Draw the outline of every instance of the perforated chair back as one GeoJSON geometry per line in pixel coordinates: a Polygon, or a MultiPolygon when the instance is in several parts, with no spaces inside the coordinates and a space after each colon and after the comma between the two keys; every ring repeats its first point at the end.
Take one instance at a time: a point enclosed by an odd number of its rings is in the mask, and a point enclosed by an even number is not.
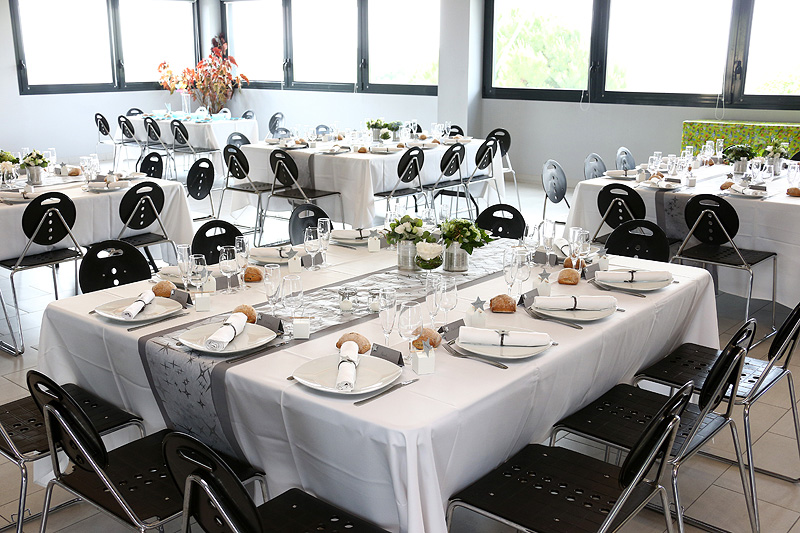
{"type": "Polygon", "coordinates": [[[771,343],[768,354],[768,358],[777,362],[782,359],[782,366],[786,366],[789,362],[795,349],[800,331],[800,304],[799,302],[779,328],[771,343]]]}
{"type": "Polygon", "coordinates": [[[118,118],[118,124],[121,130],[124,137],[129,140],[135,140],[135,130],[133,125],[130,120],[126,116],[120,115],[118,118]]]}
{"type": "Polygon", "coordinates": [[[409,183],[418,178],[420,175],[424,162],[424,154],[420,147],[411,147],[402,155],[398,164],[397,171],[399,180],[404,183],[409,183]]]}
{"type": "Polygon", "coordinates": [[[612,228],[616,228],[623,223],[636,219],[644,219],[646,212],[646,208],[643,200],[637,191],[628,186],[621,184],[612,183],[603,187],[598,194],[597,200],[597,204],[599,212],[604,219],[604,222],[612,228]]]}
{"type": "Polygon", "coordinates": [[[491,137],[498,139],[498,146],[500,150],[501,156],[505,157],[510,149],[511,145],[511,135],[506,129],[502,128],[496,128],[487,135],[487,139],[491,137]]]}
{"type": "Polygon", "coordinates": [[[443,155],[440,164],[440,171],[444,177],[449,177],[454,175],[461,167],[466,157],[466,148],[462,143],[457,143],[450,146],[443,155]]]}
{"type": "Polygon", "coordinates": [[[739,218],[734,207],[724,199],[718,196],[709,194],[699,194],[691,198],[687,203],[685,209],[685,220],[688,227],[694,229],[691,234],[704,243],[719,245],[732,240],[738,232],[739,226],[739,218]]]}
{"type": "Polygon", "coordinates": [[[563,169],[557,161],[550,159],[543,165],[542,176],[542,184],[547,197],[552,203],[557,203],[564,199],[567,191],[567,180],[563,169]]]}
{"type": "Polygon", "coordinates": [[[233,132],[228,136],[227,141],[227,145],[233,145],[240,148],[242,146],[247,144],[251,144],[248,138],[243,134],[239,132],[233,132]]]}
{"type": "Polygon", "coordinates": [[[326,212],[321,208],[313,204],[306,203],[295,207],[290,216],[288,225],[289,229],[290,241],[292,245],[303,244],[305,229],[309,227],[317,227],[318,220],[321,218],[330,218],[326,212]]]}
{"type": "Polygon", "coordinates": [[[100,113],[95,113],[95,118],[94,116],[95,123],[100,135],[104,136],[111,137],[110,132],[110,127],[108,122],[106,118],[100,113]]]}
{"type": "Polygon", "coordinates": [[[139,250],[131,244],[118,240],[107,240],[92,245],[84,256],[79,273],[79,285],[83,293],[88,293],[131,283],[150,279],[151,273],[147,260],[139,250]]]}
{"type": "Polygon", "coordinates": [[[144,118],[144,125],[148,138],[153,141],[161,141],[161,131],[159,126],[157,122],[153,118],[148,116],[144,118]]]}
{"type": "Polygon", "coordinates": [[[737,389],[740,375],[740,368],[746,354],[745,349],[740,346],[728,344],[717,359],[710,370],[698,397],[698,406],[702,409],[710,412],[716,409],[725,397],[726,393],[730,388],[737,389]]]}
{"type": "Polygon", "coordinates": [[[584,178],[588,180],[603,176],[607,170],[607,169],[601,157],[595,153],[591,153],[586,157],[584,164],[584,178]]]}
{"type": "Polygon", "coordinates": [[[800,150],[791,157],[792,162],[793,161],[800,161],[800,150]]]}
{"type": "Polygon", "coordinates": [[[465,134],[463,128],[457,125],[453,124],[452,123],[450,130],[449,136],[452,137],[459,135],[464,136],[465,134]]]}
{"type": "Polygon", "coordinates": [[[275,138],[288,138],[292,136],[291,131],[288,129],[284,127],[279,127],[273,132],[272,132],[275,138]]]}
{"type": "Polygon", "coordinates": [[[140,161],[139,171],[145,173],[148,177],[160,179],[163,175],[163,160],[161,155],[156,152],[151,152],[140,161]]]}
{"type": "Polygon", "coordinates": [[[479,214],[475,222],[478,227],[485,230],[491,231],[494,237],[514,239],[519,239],[524,236],[526,223],[522,214],[513,206],[506,204],[496,204],[488,207],[479,214]]]}
{"type": "Polygon", "coordinates": [[[187,189],[191,197],[196,200],[204,200],[210,193],[214,183],[214,167],[212,162],[207,158],[202,158],[195,161],[189,170],[187,176],[187,189]]]}
{"type": "Polygon", "coordinates": [[[283,125],[284,120],[284,116],[282,112],[277,112],[272,115],[268,123],[268,128],[270,132],[273,136],[276,135],[277,130],[283,125]]]}
{"type": "Polygon", "coordinates": [[[244,119],[254,119],[256,118],[255,113],[253,110],[246,110],[242,115],[243,120],[244,119]]]}
{"type": "Polygon", "coordinates": [[[620,147],[617,152],[615,160],[616,165],[616,169],[623,170],[632,170],[636,168],[636,164],[634,159],[631,153],[628,149],[624,147],[620,147]]]}
{"type": "Polygon", "coordinates": [[[669,242],[664,231],[655,223],[645,220],[631,220],[620,225],[611,233],[606,242],[608,253],[624,256],[664,262],[668,262],[670,258],[669,242]]]}
{"type": "Polygon", "coordinates": [[[329,126],[323,124],[319,124],[315,129],[316,135],[320,136],[329,134],[332,132],[332,128],[329,126]]]}
{"type": "Polygon", "coordinates": [[[183,123],[180,120],[174,119],[170,123],[170,127],[173,137],[175,143],[179,145],[185,146],[189,144],[189,134],[187,129],[183,123]]]}
{"type": "Polygon", "coordinates": [[[237,146],[228,143],[223,150],[223,155],[225,163],[228,169],[228,175],[238,179],[247,179],[249,172],[249,163],[245,155],[237,146]]]}
{"type": "Polygon", "coordinates": [[[30,202],[23,213],[22,220],[23,233],[34,243],[45,246],[55,245],[68,235],[76,220],[76,208],[71,199],[61,192],[49,192],[39,196],[30,202]]]}
{"type": "Polygon", "coordinates": [[[165,200],[164,192],[159,185],[151,181],[146,181],[135,185],[124,195],[119,207],[119,215],[126,227],[136,230],[141,230],[151,225],[159,216],[164,206],[165,200]]]}
{"type": "Polygon", "coordinates": [[[195,234],[191,244],[191,249],[194,254],[200,254],[204,255],[208,264],[219,264],[220,249],[224,246],[233,246],[237,236],[242,236],[241,231],[232,224],[228,222],[220,220],[212,220],[204,224],[199,228],[195,234]]]}
{"type": "Polygon", "coordinates": [[[476,152],[475,163],[477,170],[484,170],[491,165],[495,155],[498,153],[498,139],[495,137],[488,137],[481,145],[476,152]]]}
{"type": "Polygon", "coordinates": [[[171,432],[164,437],[162,448],[164,457],[173,480],[184,498],[184,521],[194,518],[203,531],[218,533],[259,533],[264,530],[257,508],[245,488],[232,470],[217,453],[195,438],[183,433],[171,432]]]}
{"type": "Polygon", "coordinates": [[[297,165],[289,153],[283,150],[278,149],[271,151],[269,161],[271,170],[274,174],[276,181],[282,185],[289,187],[296,184],[299,175],[297,165]]]}
{"type": "Polygon", "coordinates": [[[223,116],[229,119],[231,116],[231,112],[229,108],[225,107],[224,107],[219,111],[218,115],[223,116]]]}
{"type": "Polygon", "coordinates": [[[143,112],[140,108],[132,107],[134,108],[130,108],[126,113],[126,116],[138,116],[143,114],[143,112]]]}

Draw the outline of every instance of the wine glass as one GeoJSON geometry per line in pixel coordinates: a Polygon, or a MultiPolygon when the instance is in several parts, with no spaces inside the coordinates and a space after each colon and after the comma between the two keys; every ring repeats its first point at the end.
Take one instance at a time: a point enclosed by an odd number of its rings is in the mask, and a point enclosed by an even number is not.
{"type": "Polygon", "coordinates": [[[750,166],[753,182],[758,181],[761,172],[762,166],[762,162],[761,158],[753,158],[750,162],[750,166]]]}
{"type": "Polygon", "coordinates": [[[194,254],[190,256],[189,282],[196,287],[198,292],[202,291],[202,286],[205,285],[209,278],[209,273],[206,261],[205,256],[201,254],[194,254]]]}
{"type": "Polygon", "coordinates": [[[764,168],[762,175],[762,181],[767,182],[771,182],[775,176],[776,172],[774,165],[767,164],[764,168]]]}
{"type": "Polygon", "coordinates": [[[307,227],[304,231],[304,250],[308,253],[312,260],[312,265],[307,269],[314,271],[319,270],[319,266],[314,263],[314,258],[320,249],[320,243],[318,235],[318,229],[315,227],[307,227]]]}
{"type": "MultiPolygon", "coordinates": [[[[396,211],[387,211],[384,221],[384,230],[391,233],[391,224],[396,221],[400,217],[396,211]]],[[[390,244],[389,250],[396,250],[396,246],[394,244],[390,244]]]]}
{"type": "Polygon", "coordinates": [[[186,244],[179,244],[177,247],[177,264],[180,276],[184,286],[184,288],[188,290],[189,285],[189,281],[191,256],[190,245],[186,244]]]}
{"type": "MultiPolygon", "coordinates": [[[[283,277],[282,286],[283,306],[290,310],[290,316],[294,319],[297,309],[303,307],[304,296],[301,278],[297,275],[288,275],[283,277]]],[[[290,338],[293,334],[293,324],[292,326],[292,330],[289,334],[290,338]]]]}
{"type": "Polygon", "coordinates": [[[411,301],[405,301],[400,304],[400,308],[398,316],[398,332],[401,337],[408,342],[408,355],[403,357],[406,364],[410,363],[412,348],[412,342],[418,335],[422,328],[422,313],[420,303],[411,301]]]}
{"type": "Polygon", "coordinates": [[[329,266],[327,262],[327,251],[330,240],[332,228],[332,223],[330,218],[323,217],[323,218],[318,219],[317,225],[318,235],[320,243],[320,250],[322,254],[322,267],[326,267],[329,266]]]}
{"type": "Polygon", "coordinates": [[[452,127],[452,122],[450,121],[445,121],[444,126],[444,135],[449,138],[450,136],[451,131],[452,127]]]}
{"type": "Polygon", "coordinates": [[[232,289],[230,280],[231,276],[237,273],[238,269],[235,246],[222,246],[220,251],[219,264],[220,272],[226,276],[227,286],[223,293],[228,294],[234,292],[232,289]]]}
{"type": "Polygon", "coordinates": [[[523,248],[515,248],[515,261],[517,265],[517,274],[516,279],[519,283],[519,291],[515,292],[515,294],[521,294],[522,290],[522,286],[530,277],[531,273],[531,269],[529,261],[529,255],[527,249],[523,248]]]}
{"type": "Polygon", "coordinates": [[[280,265],[276,264],[267,264],[263,266],[264,270],[264,284],[266,296],[271,309],[271,314],[275,316],[275,308],[279,298],[282,278],[281,279],[280,265]]]}
{"type": "Polygon", "coordinates": [[[425,284],[425,297],[426,307],[431,320],[431,327],[435,329],[435,317],[438,313],[440,309],[442,292],[442,275],[440,274],[428,273],[425,284]]]}
{"type": "Polygon", "coordinates": [[[547,263],[549,263],[549,258],[553,248],[555,236],[556,224],[554,220],[547,219],[542,222],[541,229],[541,241],[544,245],[547,256],[547,263]]]}
{"type": "Polygon", "coordinates": [[[379,316],[385,339],[385,346],[389,344],[389,335],[391,334],[397,312],[396,297],[396,289],[392,288],[381,288],[379,295],[379,316]]]}
{"type": "Polygon", "coordinates": [[[716,140],[716,156],[721,158],[723,156],[724,144],[724,138],[719,138],[717,139],[716,140]]]}
{"type": "Polygon", "coordinates": [[[235,241],[236,261],[238,269],[237,274],[239,277],[239,284],[240,290],[248,289],[244,282],[244,272],[249,262],[249,257],[250,253],[249,246],[249,242],[245,236],[236,236],[235,241]]]}
{"type": "Polygon", "coordinates": [[[458,292],[456,279],[448,276],[449,277],[443,277],[441,283],[441,300],[440,305],[444,312],[444,324],[448,324],[447,315],[448,311],[452,311],[457,305],[458,292]]]}
{"type": "Polygon", "coordinates": [[[798,183],[800,180],[800,163],[796,162],[790,162],[788,167],[787,176],[789,183],[791,187],[797,187],[798,183]]]}

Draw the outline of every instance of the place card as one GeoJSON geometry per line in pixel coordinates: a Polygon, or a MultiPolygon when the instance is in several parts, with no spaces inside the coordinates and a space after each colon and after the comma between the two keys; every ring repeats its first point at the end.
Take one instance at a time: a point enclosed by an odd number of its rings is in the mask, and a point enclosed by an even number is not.
{"type": "Polygon", "coordinates": [[[266,328],[276,332],[280,334],[284,332],[284,326],[282,320],[275,316],[264,313],[258,313],[257,318],[255,323],[266,328]]]}
{"type": "Polygon", "coordinates": [[[534,263],[539,264],[548,264],[551,266],[556,266],[558,262],[556,255],[551,253],[548,259],[548,255],[546,252],[537,250],[534,254],[534,263]]]}
{"type": "MultiPolygon", "coordinates": [[[[223,287],[227,287],[226,275],[219,273],[215,273],[212,277],[214,278],[216,283],[216,287],[220,288],[223,287]]],[[[230,287],[234,288],[239,286],[239,276],[232,275],[229,279],[230,279],[230,287]]]]}
{"type": "Polygon", "coordinates": [[[319,252],[313,255],[309,254],[302,257],[301,260],[301,265],[306,268],[310,268],[317,264],[322,264],[322,256],[319,252]]]}
{"type": "Polygon", "coordinates": [[[443,337],[443,341],[449,341],[454,339],[458,337],[459,333],[459,328],[465,325],[463,318],[458,320],[444,325],[440,327],[438,331],[443,337]]]}
{"type": "Polygon", "coordinates": [[[752,190],[765,191],[767,191],[767,189],[766,185],[751,185],[748,187],[752,190]]]}
{"type": "Polygon", "coordinates": [[[601,270],[599,261],[598,261],[584,268],[582,274],[585,279],[589,281],[594,279],[597,271],[601,270]]]}
{"type": "Polygon", "coordinates": [[[190,294],[188,291],[177,289],[173,289],[169,298],[181,304],[184,309],[188,308],[188,306],[193,304],[190,294]]]}
{"type": "Polygon", "coordinates": [[[404,364],[402,352],[390,348],[373,342],[370,355],[376,357],[383,359],[402,367],[404,364]]]}
{"type": "Polygon", "coordinates": [[[301,258],[296,254],[289,258],[288,263],[288,269],[290,273],[302,273],[302,265],[301,258]]]}
{"type": "Polygon", "coordinates": [[[532,306],[535,297],[540,295],[538,289],[535,288],[522,294],[519,299],[518,304],[519,305],[527,308],[532,306]]]}
{"type": "Polygon", "coordinates": [[[682,184],[681,183],[681,178],[675,177],[667,177],[663,180],[670,183],[682,184]]]}

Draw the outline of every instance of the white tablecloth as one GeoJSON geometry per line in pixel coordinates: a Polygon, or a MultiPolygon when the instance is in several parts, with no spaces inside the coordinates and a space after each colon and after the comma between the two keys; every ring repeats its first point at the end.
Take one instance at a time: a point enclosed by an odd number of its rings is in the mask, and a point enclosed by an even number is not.
{"type": "MultiPolygon", "coordinates": [[[[778,264],[777,302],[793,308],[800,299],[800,284],[796,283],[795,277],[800,268],[800,235],[797,230],[800,225],[800,198],[786,196],[786,190],[789,186],[785,176],[768,184],[768,199],[743,198],[722,194],[721,196],[736,209],[740,221],[739,232],[733,241],[740,247],[778,253],[778,264]]],[[[695,188],[684,187],[676,191],[661,192],[645,187],[635,188],[646,205],[646,220],[661,223],[657,218],[667,219],[669,237],[683,238],[689,230],[683,218],[683,207],[691,196],[697,194],[721,194],[720,185],[728,179],[727,175],[733,167],[717,165],[702,168],[695,172],[699,182],[695,188]],[[675,235],[675,219],[680,220],[680,233],[675,235]],[[667,214],[661,215],[658,210],[665,210],[667,214]]],[[[632,187],[636,186],[636,181],[617,181],[603,178],[579,182],[572,196],[566,227],[579,226],[589,230],[593,236],[602,218],[597,206],[597,196],[602,188],[611,183],[622,183],[632,187]]],[[[746,296],[747,286],[747,273],[727,268],[718,268],[720,289],[728,293],[746,296]]],[[[771,300],[772,288],[772,260],[754,267],[754,284],[753,297],[771,300]]],[[[610,228],[606,226],[601,230],[600,235],[610,232],[610,228]]]]}
{"type": "MultiPolygon", "coordinates": [[[[398,165],[403,152],[393,154],[349,153],[334,155],[316,154],[323,148],[309,148],[288,151],[297,163],[302,177],[307,176],[309,167],[313,168],[312,173],[315,187],[322,190],[337,191],[342,194],[344,206],[344,221],[354,227],[371,228],[376,211],[374,204],[377,200],[374,193],[393,190],[398,178],[398,165]]],[[[269,167],[269,155],[276,146],[260,142],[241,147],[250,165],[250,177],[255,181],[272,182],[273,174],[269,167]]],[[[437,148],[424,151],[424,162],[421,175],[423,185],[435,183],[439,177],[441,159],[448,147],[442,146],[437,148]]],[[[474,193],[487,195],[492,204],[503,199],[505,192],[501,159],[499,155],[493,161],[492,172],[502,199],[497,200],[493,187],[480,186],[474,193]]],[[[462,170],[465,180],[475,168],[475,155],[483,140],[474,139],[466,145],[467,154],[462,170]]],[[[340,221],[338,200],[328,200],[321,204],[328,214],[340,221]]],[[[247,195],[250,202],[255,202],[255,195],[247,195]]]]}
{"type": "MultiPolygon", "coordinates": [[[[300,365],[313,358],[335,353],[334,343],[347,326],[328,334],[322,333],[308,342],[232,367],[226,374],[227,396],[236,436],[249,461],[266,470],[271,497],[296,485],[394,531],[439,533],[445,531],[444,511],[448,497],[494,467],[528,443],[545,439],[553,422],[587,404],[615,384],[685,341],[718,345],[714,289],[707,271],[671,264],[677,283],[641,299],[618,293],[619,305],[628,311],[589,325],[580,333],[551,322],[534,321],[523,313],[487,316],[489,325],[525,327],[549,333],[560,345],[532,358],[510,362],[508,371],[492,368],[478,362],[455,358],[438,349],[435,373],[374,402],[356,408],[352,399],[313,391],[286,379],[300,365]]],[[[149,432],[164,426],[136,349],[139,337],[168,327],[163,324],[132,332],[87,313],[98,304],[139,293],[145,282],[51,303],[45,311],[40,340],[39,368],[60,382],[73,381],[144,417],[149,432]]],[[[305,289],[340,282],[350,277],[391,265],[396,257],[389,251],[368,255],[361,250],[331,249],[329,270],[301,273],[305,289]]],[[[494,278],[460,290],[458,306],[447,319],[458,319],[477,295],[486,300],[506,290],[502,278],[494,278]]],[[[263,293],[252,289],[241,295],[215,295],[212,312],[221,313],[244,301],[263,301],[263,293]]],[[[384,338],[377,320],[371,320],[354,328],[376,342],[384,338]]],[[[553,294],[599,293],[585,283],[576,287],[554,286],[553,294]]],[[[663,268],[650,262],[612,257],[613,266],[663,268]]],[[[194,311],[190,316],[169,322],[169,327],[199,318],[194,311]]],[[[416,376],[407,366],[401,380],[416,376]]],[[[402,345],[393,334],[393,344],[402,345]]]]}
{"type": "MultiPolygon", "coordinates": [[[[62,185],[36,188],[37,192],[57,191],[66,194],[74,201],[77,213],[73,233],[80,245],[85,247],[103,240],[117,238],[124,225],[119,215],[119,205],[128,188],[111,192],[93,193],[82,190],[83,182],[62,185]]],[[[177,243],[190,243],[193,235],[192,221],[183,187],[180,183],[164,180],[155,180],[162,188],[166,197],[161,217],[169,237],[177,243]]],[[[28,240],[23,232],[21,222],[27,203],[10,205],[0,204],[0,232],[3,236],[2,258],[18,257],[23,251],[28,240]]],[[[126,230],[125,236],[150,231],[159,231],[156,221],[152,226],[140,232],[126,230]]],[[[60,248],[74,246],[68,236],[53,248],[60,248]]],[[[46,251],[47,247],[32,245],[29,255],[46,251]]],[[[142,180],[133,180],[132,185],[140,182],[142,180]]]]}

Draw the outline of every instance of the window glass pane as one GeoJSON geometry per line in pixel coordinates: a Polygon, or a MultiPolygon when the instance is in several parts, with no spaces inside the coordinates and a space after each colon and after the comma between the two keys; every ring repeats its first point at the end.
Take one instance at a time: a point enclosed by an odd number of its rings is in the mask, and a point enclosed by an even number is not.
{"type": "Polygon", "coordinates": [[[175,72],[180,72],[185,68],[195,66],[193,2],[160,0],[120,0],[119,4],[122,51],[125,67],[125,82],[155,82],[159,79],[158,65],[166,60],[175,72]]]}
{"type": "Polygon", "coordinates": [[[800,56],[797,52],[798,48],[796,30],[797,22],[800,15],[800,3],[783,0],[758,0],[755,4],[749,48],[745,86],[745,93],[764,95],[800,95],[800,56]]]}
{"type": "Polygon", "coordinates": [[[113,82],[106,0],[79,0],[71,2],[60,0],[19,0],[20,21],[28,80],[28,85],[109,83],[113,82]]]}
{"type": "Polygon", "coordinates": [[[608,41],[607,71],[605,85],[607,90],[636,92],[718,94],[722,89],[730,28],[732,0],[671,0],[667,9],[663,3],[637,0],[611,0],[608,41]],[[696,27],[696,31],[686,32],[688,27],[696,27]]]}
{"type": "Polygon", "coordinates": [[[304,82],[331,82],[352,83],[356,82],[357,40],[358,36],[357,25],[358,20],[356,0],[292,0],[292,36],[294,80],[304,82]]]}
{"type": "Polygon", "coordinates": [[[495,0],[492,86],[510,88],[587,89],[593,0],[495,0]]]}
{"type": "Polygon", "coordinates": [[[385,0],[370,0],[368,6],[369,62],[369,83],[423,85],[438,85],[440,0],[407,0],[401,3],[390,2],[385,0]],[[420,36],[421,45],[415,46],[412,53],[400,52],[397,28],[414,28],[414,34],[420,36]]]}
{"type": "Polygon", "coordinates": [[[283,79],[282,67],[284,58],[282,0],[251,1],[227,3],[226,11],[230,52],[235,58],[242,72],[251,80],[268,81],[278,81],[283,79]]]}

